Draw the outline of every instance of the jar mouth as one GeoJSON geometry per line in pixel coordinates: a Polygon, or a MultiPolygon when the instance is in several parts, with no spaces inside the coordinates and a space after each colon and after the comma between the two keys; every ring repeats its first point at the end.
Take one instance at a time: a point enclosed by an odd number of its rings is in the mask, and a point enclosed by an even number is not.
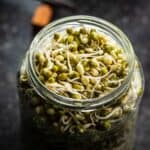
{"type": "Polygon", "coordinates": [[[79,109],[93,109],[98,107],[99,106],[106,104],[110,102],[121,95],[127,88],[130,82],[133,73],[135,62],[134,55],[134,51],[132,46],[129,40],[125,34],[117,27],[109,22],[104,20],[100,18],[89,16],[81,15],[77,15],[79,16],[72,16],[57,20],[52,23],[48,25],[38,33],[31,44],[28,55],[27,54],[28,64],[27,63],[29,79],[30,80],[32,85],[40,96],[46,100],[48,102],[52,102],[72,108],[79,109]],[[113,38],[123,49],[126,55],[128,61],[129,67],[128,75],[125,78],[121,85],[106,95],[102,97],[92,98],[90,99],[78,100],[63,96],[57,94],[51,91],[39,80],[34,68],[34,63],[33,59],[34,53],[38,48],[39,50],[39,44],[41,43],[42,39],[49,37],[54,31],[59,29],[60,26],[64,25],[65,28],[68,25],[78,25],[81,24],[85,25],[84,24],[95,27],[95,28],[99,29],[113,38]]]}

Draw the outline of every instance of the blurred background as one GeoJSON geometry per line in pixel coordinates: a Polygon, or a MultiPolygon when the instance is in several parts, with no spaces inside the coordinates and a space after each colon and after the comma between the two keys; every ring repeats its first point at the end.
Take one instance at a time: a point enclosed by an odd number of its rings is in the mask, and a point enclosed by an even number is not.
{"type": "Polygon", "coordinates": [[[36,12],[41,3],[37,0],[0,0],[0,150],[21,150],[20,135],[20,123],[19,102],[17,97],[16,80],[16,73],[20,63],[34,36],[45,24],[59,18],[72,15],[83,14],[95,16],[103,18],[111,22],[116,25],[124,31],[132,42],[134,49],[142,64],[144,69],[146,84],[143,100],[142,99],[137,125],[135,146],[135,150],[149,150],[150,144],[150,74],[150,7],[150,0],[87,0],[89,1],[81,0],[46,0],[51,3],[47,18],[43,22],[38,20],[36,12]]]}

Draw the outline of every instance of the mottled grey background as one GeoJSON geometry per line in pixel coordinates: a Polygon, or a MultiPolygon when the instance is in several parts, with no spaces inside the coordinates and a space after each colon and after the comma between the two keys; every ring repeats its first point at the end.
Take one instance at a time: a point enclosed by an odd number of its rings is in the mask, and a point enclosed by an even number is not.
{"type": "MultiPolygon", "coordinates": [[[[32,29],[30,24],[30,20],[32,15],[33,9],[39,4],[32,0],[0,0],[0,150],[5,150],[9,149],[14,150],[20,150],[20,120],[19,105],[17,97],[16,82],[16,74],[18,66],[26,51],[27,50],[32,39],[32,29]]],[[[146,83],[145,91],[143,99],[141,104],[137,126],[136,139],[135,150],[150,150],[150,95],[149,91],[150,87],[150,45],[150,0],[87,0],[89,1],[81,0],[74,0],[77,7],[76,10],[72,10],[61,8],[55,9],[54,19],[66,16],[80,14],[86,14],[101,17],[112,22],[122,29],[128,36],[132,42],[136,53],[143,65],[145,75],[146,83]]]]}

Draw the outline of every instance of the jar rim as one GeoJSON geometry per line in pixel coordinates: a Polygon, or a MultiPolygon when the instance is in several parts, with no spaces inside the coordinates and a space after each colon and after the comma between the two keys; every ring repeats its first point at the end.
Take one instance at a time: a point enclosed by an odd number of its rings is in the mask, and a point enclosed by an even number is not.
{"type": "Polygon", "coordinates": [[[126,90],[132,76],[135,64],[134,53],[134,51],[131,43],[125,34],[117,27],[111,23],[103,19],[97,17],[82,15],[79,15],[75,16],[65,17],[61,19],[59,19],[51,23],[41,30],[35,37],[30,46],[28,55],[27,56],[27,65],[28,69],[27,69],[29,80],[30,80],[32,85],[35,89],[38,94],[48,102],[49,98],[52,102],[62,105],[66,107],[77,109],[82,109],[86,110],[90,109],[94,109],[102,105],[106,104],[110,102],[114,99],[118,97],[126,90]],[[115,89],[106,95],[102,96],[104,97],[100,97],[89,99],[85,99],[80,101],[74,99],[59,95],[47,89],[45,85],[39,80],[34,68],[33,61],[33,54],[35,50],[35,48],[41,39],[47,34],[53,31],[53,29],[59,26],[60,25],[64,25],[72,22],[77,22],[83,24],[91,24],[109,32],[115,36],[121,42],[122,46],[122,48],[126,50],[128,54],[129,54],[127,58],[129,62],[129,70],[128,74],[120,86],[115,89]]]}

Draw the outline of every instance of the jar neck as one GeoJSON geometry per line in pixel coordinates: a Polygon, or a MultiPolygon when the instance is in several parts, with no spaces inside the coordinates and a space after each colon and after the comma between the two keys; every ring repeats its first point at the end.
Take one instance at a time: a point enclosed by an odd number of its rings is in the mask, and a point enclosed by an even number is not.
{"type": "Polygon", "coordinates": [[[101,19],[95,17],[85,16],[74,16],[70,17],[67,17],[63,19],[57,20],[50,24],[42,30],[37,35],[34,39],[30,47],[30,49],[27,56],[27,70],[29,79],[33,87],[36,91],[46,102],[55,103],[72,109],[89,110],[96,109],[96,108],[106,104],[118,98],[121,94],[125,93],[126,89],[129,87],[131,78],[132,77],[135,64],[134,52],[131,44],[125,34],[116,27],[110,23],[101,19]],[[120,86],[108,94],[100,98],[87,99],[82,101],[76,100],[74,100],[70,98],[58,95],[47,89],[44,85],[38,78],[35,72],[33,57],[34,52],[40,48],[44,42],[48,39],[56,32],[64,30],[68,27],[72,27],[81,26],[82,24],[85,25],[95,28],[101,32],[109,36],[119,44],[122,48],[123,49],[128,61],[129,66],[129,70],[128,74],[120,86]]]}

